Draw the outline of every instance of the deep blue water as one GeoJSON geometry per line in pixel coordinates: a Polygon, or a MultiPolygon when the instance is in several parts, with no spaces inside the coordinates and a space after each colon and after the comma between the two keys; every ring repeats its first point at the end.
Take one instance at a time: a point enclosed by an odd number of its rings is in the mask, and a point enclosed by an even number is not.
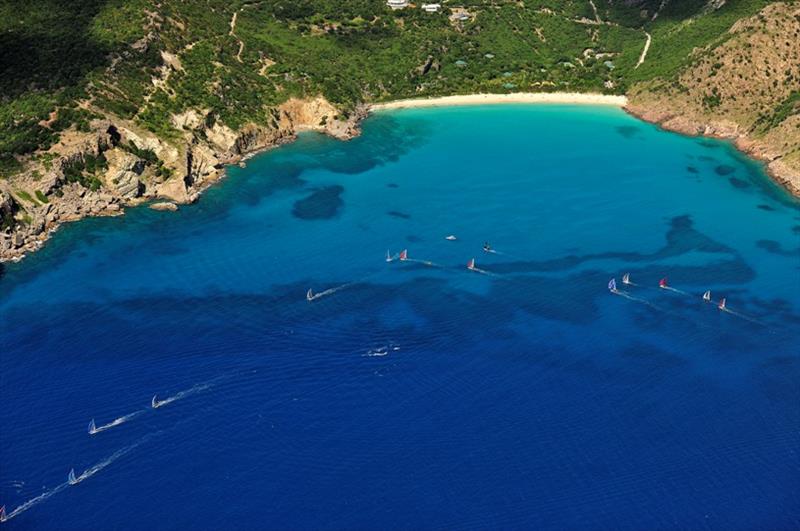
{"type": "Polygon", "coordinates": [[[800,513],[800,205],[725,143],[668,134],[607,107],[497,106],[396,111],[378,114],[365,122],[363,137],[344,143],[309,133],[291,145],[260,155],[178,214],[135,209],[120,218],[87,220],[63,228],[40,253],[5,267],[0,282],[0,502],[13,517],[2,525],[7,529],[504,528],[573,529],[798,529],[800,513]],[[627,271],[638,285],[625,288],[630,298],[609,294],[605,284],[627,271]],[[708,288],[740,315],[720,311],[699,297],[708,288]],[[99,426],[129,414],[135,417],[92,436],[86,433],[90,418],[99,426]],[[432,263],[385,261],[386,248],[432,263]],[[343,288],[309,303],[304,293],[343,288]],[[471,256],[488,274],[466,271],[471,256]],[[655,287],[663,275],[679,293],[655,287]],[[82,482],[66,485],[71,467],[82,482]],[[154,410],[151,401],[177,399],[154,410]],[[498,252],[480,250],[487,239],[498,252]]]}

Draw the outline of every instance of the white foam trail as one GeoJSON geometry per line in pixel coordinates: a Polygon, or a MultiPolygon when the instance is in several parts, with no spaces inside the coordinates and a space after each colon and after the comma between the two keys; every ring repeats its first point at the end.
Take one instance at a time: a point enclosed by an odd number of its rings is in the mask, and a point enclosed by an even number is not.
{"type": "Polygon", "coordinates": [[[692,294],[672,287],[670,286],[663,286],[665,287],[658,286],[662,289],[689,296],[693,296],[692,294]]]}
{"type": "Polygon", "coordinates": [[[490,249],[492,250],[485,251],[485,252],[498,255],[499,256],[503,256],[511,258],[517,260],[524,260],[526,259],[522,257],[511,253],[501,251],[494,249],[490,249]]]}
{"type": "Polygon", "coordinates": [[[312,295],[308,300],[311,301],[333,294],[350,286],[355,283],[351,282],[337,286],[333,288],[328,289],[312,295]]]}
{"type": "Polygon", "coordinates": [[[485,275],[490,276],[495,278],[499,278],[501,277],[499,274],[495,273],[482,269],[475,267],[471,267],[473,268],[468,268],[468,271],[476,272],[485,275]]]}
{"type": "Polygon", "coordinates": [[[610,293],[621,296],[627,299],[647,305],[656,310],[665,312],[667,311],[659,307],[644,299],[639,298],[635,297],[624,291],[619,290],[615,290],[610,293]]]}
{"type": "MultiPolygon", "coordinates": [[[[130,452],[145,442],[152,438],[155,434],[150,434],[143,437],[136,442],[115,452],[110,456],[97,464],[84,471],[80,476],[76,477],[75,485],[92,476],[99,472],[117,460],[130,452]]],[[[72,485],[68,482],[65,482],[52,489],[44,492],[19,506],[6,515],[5,521],[9,520],[43,502],[72,485]]]]}
{"type": "Polygon", "coordinates": [[[153,400],[153,408],[159,408],[197,393],[208,389],[212,387],[212,383],[205,383],[196,385],[189,389],[180,392],[163,400],[153,400]]]}
{"type": "Polygon", "coordinates": [[[391,343],[390,344],[377,347],[369,350],[364,356],[369,357],[381,357],[386,356],[392,351],[399,351],[401,346],[391,343]]]}
{"type": "Polygon", "coordinates": [[[140,410],[118,418],[107,424],[101,426],[97,426],[90,434],[93,435],[117,426],[122,424],[140,415],[145,412],[142,410],[140,410]]]}
{"type": "Polygon", "coordinates": [[[13,518],[35,506],[45,501],[52,496],[53,496],[60,492],[69,486],[69,483],[65,482],[50,490],[48,490],[37,496],[19,506],[9,513],[7,513],[4,521],[7,521],[13,518]]]}
{"type": "Polygon", "coordinates": [[[420,263],[428,266],[441,268],[444,267],[440,264],[430,261],[411,258],[405,258],[407,259],[401,261],[420,263]]]}
{"type": "Polygon", "coordinates": [[[726,307],[719,309],[724,312],[732,315],[761,326],[769,326],[763,322],[753,318],[741,313],[737,312],[726,307]]]}
{"type": "Polygon", "coordinates": [[[91,477],[110,465],[117,460],[130,452],[154,436],[151,434],[143,437],[136,442],[115,452],[102,461],[87,469],[80,475],[76,477],[75,485],[91,477]]]}

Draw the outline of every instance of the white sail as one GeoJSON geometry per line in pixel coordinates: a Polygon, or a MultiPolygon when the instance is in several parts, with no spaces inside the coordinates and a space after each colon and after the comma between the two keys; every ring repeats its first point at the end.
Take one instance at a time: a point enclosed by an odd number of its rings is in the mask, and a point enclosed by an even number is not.
{"type": "Polygon", "coordinates": [[[77,478],[76,480],[74,469],[71,469],[68,475],[68,483],[71,485],[78,483],[77,478]]]}
{"type": "Polygon", "coordinates": [[[314,299],[314,296],[311,288],[309,288],[306,295],[307,300],[310,301],[314,299]]]}
{"type": "Polygon", "coordinates": [[[629,273],[625,273],[622,278],[622,282],[627,285],[630,284],[630,275],[629,273]]]}
{"type": "Polygon", "coordinates": [[[386,257],[386,262],[392,262],[392,260],[393,260],[389,250],[387,248],[386,257]]]}
{"type": "Polygon", "coordinates": [[[157,399],[157,395],[154,395],[151,401],[151,407],[155,409],[156,408],[158,408],[159,404],[159,403],[157,399]]]}
{"type": "Polygon", "coordinates": [[[711,292],[712,291],[708,290],[703,294],[703,300],[706,301],[710,301],[711,299],[711,292]]]}
{"type": "Polygon", "coordinates": [[[97,432],[96,427],[94,419],[92,419],[90,423],[88,428],[88,432],[89,434],[93,434],[97,432]]]}

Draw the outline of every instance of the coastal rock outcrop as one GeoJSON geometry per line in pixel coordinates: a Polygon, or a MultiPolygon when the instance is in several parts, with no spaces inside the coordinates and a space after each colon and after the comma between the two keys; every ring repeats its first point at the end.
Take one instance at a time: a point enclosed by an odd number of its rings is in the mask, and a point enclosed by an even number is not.
{"type": "Polygon", "coordinates": [[[127,199],[131,199],[141,196],[144,190],[144,185],[139,178],[143,173],[145,166],[144,161],[132,154],[121,150],[110,150],[106,156],[108,163],[108,169],[103,179],[107,188],[114,191],[121,197],[127,199]]]}
{"type": "Polygon", "coordinates": [[[366,106],[359,106],[346,115],[322,97],[306,99],[293,98],[279,106],[269,109],[267,123],[249,123],[235,131],[208,114],[207,110],[190,109],[172,117],[172,122],[182,133],[182,139],[165,140],[131,122],[111,119],[93,120],[90,133],[69,133],[52,151],[52,163],[49,167],[34,166],[15,183],[32,197],[44,197],[25,205],[27,218],[21,222],[14,196],[0,187],[0,205],[4,230],[0,244],[0,261],[18,258],[39,246],[59,224],[80,219],[86,216],[121,214],[124,206],[136,205],[147,199],[165,199],[169,201],[154,204],[151,208],[173,210],[179,205],[195,201],[203,190],[223,176],[225,165],[238,163],[249,154],[291,141],[299,131],[313,130],[341,139],[349,139],[359,134],[359,123],[367,114],[366,106]]]}

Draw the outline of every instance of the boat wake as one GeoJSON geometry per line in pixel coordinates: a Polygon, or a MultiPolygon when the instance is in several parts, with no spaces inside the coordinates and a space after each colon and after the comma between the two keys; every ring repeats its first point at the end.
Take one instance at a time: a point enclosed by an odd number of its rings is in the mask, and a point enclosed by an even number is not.
{"type": "Polygon", "coordinates": [[[5,516],[2,521],[7,521],[44,502],[48,499],[61,492],[68,487],[75,485],[91,477],[110,465],[117,460],[132,451],[139,446],[155,436],[157,434],[149,434],[139,439],[138,441],[115,452],[105,459],[86,470],[78,476],[75,475],[74,470],[70,471],[67,481],[53,488],[42,493],[19,506],[5,516]]]}
{"type": "Polygon", "coordinates": [[[7,521],[23,513],[33,507],[45,501],[51,497],[57,494],[69,486],[69,482],[65,482],[50,490],[47,490],[39,495],[27,501],[10,512],[6,514],[2,521],[7,521]]]}
{"type": "Polygon", "coordinates": [[[204,383],[196,385],[189,389],[180,392],[163,400],[158,400],[156,395],[154,395],[151,401],[151,407],[155,409],[159,408],[192,395],[206,390],[212,387],[213,383],[204,383]]]}
{"type": "Polygon", "coordinates": [[[665,277],[659,281],[659,285],[658,287],[664,290],[688,296],[695,296],[688,292],[671,287],[667,283],[667,278],[665,277]]]}
{"type": "Polygon", "coordinates": [[[105,459],[98,463],[87,469],[77,477],[72,477],[73,481],[68,480],[68,484],[73,485],[80,483],[85,480],[90,478],[110,465],[120,458],[129,453],[153,437],[152,433],[143,437],[134,443],[115,452],[105,459]]]}
{"type": "Polygon", "coordinates": [[[398,345],[390,344],[371,349],[363,355],[366,357],[380,357],[387,356],[391,352],[400,350],[400,347],[398,345]]]}
{"type": "Polygon", "coordinates": [[[141,410],[129,414],[118,418],[109,423],[97,427],[93,418],[89,424],[88,433],[91,435],[93,435],[112,428],[122,424],[140,415],[145,412],[141,410]]]}
{"type": "Polygon", "coordinates": [[[755,324],[762,326],[767,327],[768,325],[762,321],[758,320],[754,318],[736,311],[730,309],[726,307],[722,307],[718,309],[722,310],[721,311],[734,316],[755,324]]]}
{"type": "Polygon", "coordinates": [[[432,267],[437,267],[442,268],[442,265],[431,261],[412,258],[409,258],[407,249],[405,249],[399,253],[398,258],[399,261],[406,262],[420,263],[421,264],[432,267]]]}
{"type": "Polygon", "coordinates": [[[344,289],[354,284],[353,282],[350,282],[331,288],[325,290],[317,293],[313,293],[312,289],[307,290],[306,299],[310,302],[335,293],[344,289]]]}
{"type": "Polygon", "coordinates": [[[500,278],[500,275],[480,268],[476,267],[474,257],[467,263],[467,269],[470,271],[497,278],[500,278]]]}

